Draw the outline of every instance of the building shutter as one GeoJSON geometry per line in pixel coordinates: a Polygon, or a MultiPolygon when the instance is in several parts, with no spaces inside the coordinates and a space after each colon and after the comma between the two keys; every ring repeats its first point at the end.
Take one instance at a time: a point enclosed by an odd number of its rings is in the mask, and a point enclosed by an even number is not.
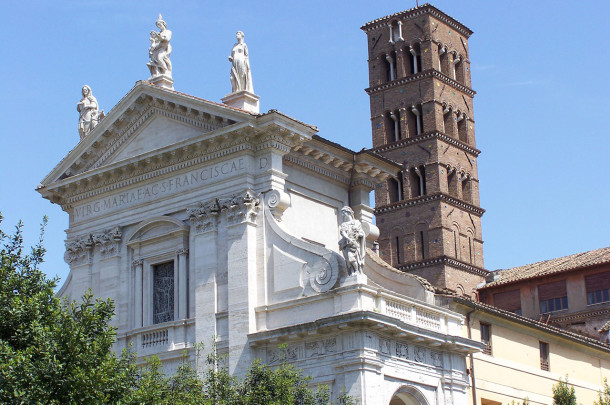
{"type": "Polygon", "coordinates": [[[610,289],[610,272],[601,272],[603,273],[598,273],[586,276],[585,279],[585,283],[586,291],[589,292],[607,289],[610,289]]]}
{"type": "Polygon", "coordinates": [[[554,282],[538,285],[538,290],[539,300],[542,301],[554,298],[562,297],[567,296],[566,280],[562,280],[554,282]]]}
{"type": "Polygon", "coordinates": [[[521,310],[521,303],[520,290],[518,289],[516,290],[509,291],[493,294],[494,300],[493,299],[494,306],[498,307],[507,311],[514,312],[521,310]]]}

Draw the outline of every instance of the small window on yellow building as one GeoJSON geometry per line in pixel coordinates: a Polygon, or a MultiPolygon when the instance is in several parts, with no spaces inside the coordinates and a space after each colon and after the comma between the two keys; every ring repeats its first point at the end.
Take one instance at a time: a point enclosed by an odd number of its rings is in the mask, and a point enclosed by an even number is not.
{"type": "Polygon", "coordinates": [[[541,370],[549,371],[550,370],[549,359],[549,344],[545,342],[540,341],[539,343],[540,353],[540,366],[541,370]]]}
{"type": "Polygon", "coordinates": [[[491,326],[490,324],[482,323],[481,321],[480,325],[481,341],[482,342],[486,345],[484,349],[483,348],[483,353],[490,355],[492,355],[491,334],[491,326]]]}

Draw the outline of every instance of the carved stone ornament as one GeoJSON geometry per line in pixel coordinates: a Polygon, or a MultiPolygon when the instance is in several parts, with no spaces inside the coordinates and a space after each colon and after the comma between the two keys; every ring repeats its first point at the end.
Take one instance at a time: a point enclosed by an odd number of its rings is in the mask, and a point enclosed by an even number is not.
{"type": "Polygon", "coordinates": [[[66,241],[66,250],[64,255],[64,259],[67,264],[72,265],[77,265],[90,260],[90,252],[94,245],[91,235],[87,235],[81,237],[66,241]]]}
{"type": "Polygon", "coordinates": [[[191,222],[195,227],[196,232],[200,233],[216,229],[218,217],[219,213],[226,213],[227,223],[232,224],[246,222],[255,222],[259,208],[260,200],[249,190],[240,196],[235,196],[228,198],[211,200],[206,203],[200,203],[196,206],[187,209],[187,213],[191,222]]]}
{"type": "Polygon", "coordinates": [[[282,192],[278,190],[271,190],[265,194],[266,200],[269,207],[274,217],[277,221],[281,221],[281,217],[283,213],[290,205],[290,198],[289,194],[282,192]]]}
{"type": "Polygon", "coordinates": [[[103,258],[113,256],[119,254],[122,237],[122,234],[119,226],[113,227],[115,228],[105,230],[100,233],[92,234],[91,236],[96,248],[98,248],[103,258]]]}
{"type": "Polygon", "coordinates": [[[362,274],[364,262],[365,248],[365,235],[360,221],[355,219],[353,210],[350,207],[346,206],[341,209],[343,217],[343,221],[340,226],[340,235],[339,246],[345,259],[348,273],[349,276],[356,274],[362,274]]]}
{"type": "Polygon", "coordinates": [[[81,140],[93,130],[105,115],[103,111],[99,111],[97,100],[93,95],[90,86],[86,85],[82,87],[82,98],[77,105],[77,110],[79,113],[78,129],[81,140]]]}
{"type": "Polygon", "coordinates": [[[309,273],[309,279],[311,287],[317,292],[327,292],[335,286],[339,277],[339,267],[335,256],[332,253],[322,257],[313,264],[309,273]]]}

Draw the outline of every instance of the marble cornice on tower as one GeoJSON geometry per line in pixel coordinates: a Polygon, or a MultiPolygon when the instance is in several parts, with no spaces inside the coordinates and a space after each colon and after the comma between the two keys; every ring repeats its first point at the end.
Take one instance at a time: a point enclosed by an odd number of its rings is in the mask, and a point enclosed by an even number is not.
{"type": "Polygon", "coordinates": [[[436,78],[471,97],[475,97],[476,92],[472,89],[452,79],[446,75],[433,69],[430,69],[425,71],[398,79],[376,86],[365,89],[368,95],[373,95],[382,91],[427,78],[431,77],[436,78]]]}
{"type": "Polygon", "coordinates": [[[464,151],[472,154],[476,157],[480,156],[481,151],[470,146],[462,141],[450,137],[439,131],[431,131],[411,138],[401,139],[401,140],[386,144],[372,149],[372,151],[376,153],[387,152],[395,149],[399,149],[406,146],[420,143],[432,139],[437,139],[456,147],[464,151]]]}
{"type": "Polygon", "coordinates": [[[474,32],[457,20],[428,3],[397,13],[392,14],[369,22],[362,26],[361,29],[366,32],[383,26],[394,19],[409,19],[417,17],[423,14],[428,14],[432,15],[458,31],[465,36],[468,37],[474,32]]]}
{"type": "Polygon", "coordinates": [[[407,207],[425,204],[430,202],[439,200],[465,210],[468,212],[480,217],[484,214],[485,210],[481,208],[442,193],[438,193],[433,195],[428,195],[402,201],[382,206],[376,207],[375,214],[378,215],[387,213],[407,207]]]}

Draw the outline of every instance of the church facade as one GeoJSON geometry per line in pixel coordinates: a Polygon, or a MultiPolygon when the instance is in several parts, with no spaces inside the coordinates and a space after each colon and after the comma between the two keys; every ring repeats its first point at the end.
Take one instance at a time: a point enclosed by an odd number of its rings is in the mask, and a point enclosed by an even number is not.
{"type": "Polygon", "coordinates": [[[371,151],[354,152],[316,135],[316,128],[273,110],[258,114],[258,97],[253,92],[243,32],[233,50],[232,91],[220,104],[174,91],[169,56],[171,33],[160,15],[157,25],[160,31],[151,35],[151,78],[140,82],[105,116],[99,114],[91,89],[83,93],[80,143],[47,175],[38,191],[69,214],[65,259],[71,271],[58,295],[75,300],[90,287],[96,296],[113,299],[116,305],[117,351],[132,345],[142,363],[147,356],[158,355],[169,371],[180,363],[185,351],[194,359],[196,342],[204,343],[203,356],[211,349],[226,355],[229,372],[242,375],[256,357],[272,365],[286,360],[314,377],[313,383],[329,385],[334,396],[344,389],[365,404],[466,403],[469,383],[466,371],[466,354],[479,350],[483,344],[461,336],[463,315],[436,305],[434,289],[425,279],[395,270],[377,255],[376,241],[379,235],[369,203],[369,192],[399,172],[401,166],[371,151]]]}
{"type": "Polygon", "coordinates": [[[598,388],[610,368],[609,348],[470,299],[487,274],[483,261],[477,166],[468,49],[469,28],[431,6],[425,5],[364,24],[368,45],[373,149],[355,152],[317,135],[317,128],[274,110],[259,114],[259,97],[254,93],[244,32],[239,31],[231,55],[231,92],[218,103],[175,91],[171,63],[171,32],[160,14],[151,37],[150,79],[139,81],[105,116],[87,85],[78,106],[80,142],[43,180],[38,192],[69,214],[65,259],[71,270],[58,295],[76,300],[88,289],[101,298],[112,298],[116,304],[117,350],[132,346],[141,364],[148,356],[157,355],[169,371],[177,367],[185,354],[195,360],[197,343],[204,343],[203,356],[212,350],[225,355],[229,372],[243,375],[256,357],[273,366],[287,360],[313,377],[313,385],[328,384],[334,397],[344,390],[364,404],[497,404],[527,396],[535,403],[546,403],[548,387],[574,365],[599,360],[598,366],[578,369],[576,382],[591,399],[598,388]],[[537,342],[547,342],[547,369],[538,364],[537,342]],[[369,206],[369,193],[375,189],[375,208],[369,206]]]}

